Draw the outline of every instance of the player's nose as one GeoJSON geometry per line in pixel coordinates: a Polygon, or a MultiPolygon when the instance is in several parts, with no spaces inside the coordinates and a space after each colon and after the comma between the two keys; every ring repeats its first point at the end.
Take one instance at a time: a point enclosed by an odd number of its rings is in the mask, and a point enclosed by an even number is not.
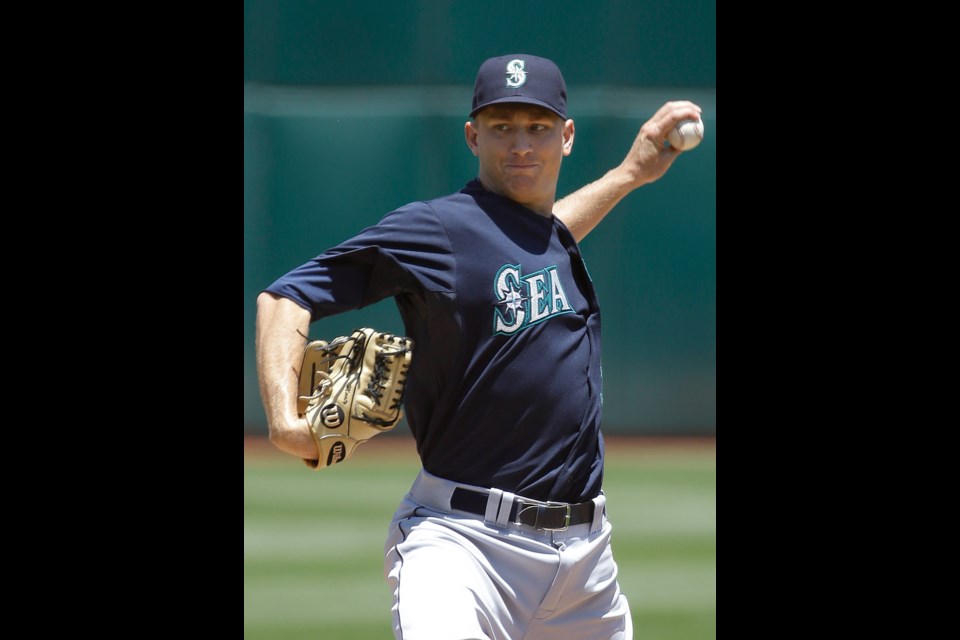
{"type": "Polygon", "coordinates": [[[530,153],[533,149],[529,135],[525,130],[519,130],[513,138],[511,148],[512,153],[522,156],[530,153]]]}

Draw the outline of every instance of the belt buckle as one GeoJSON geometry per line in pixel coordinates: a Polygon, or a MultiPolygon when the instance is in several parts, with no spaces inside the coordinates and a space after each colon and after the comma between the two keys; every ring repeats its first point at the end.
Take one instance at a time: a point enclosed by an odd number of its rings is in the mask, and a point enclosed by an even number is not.
{"type": "Polygon", "coordinates": [[[571,519],[571,506],[567,503],[548,501],[545,503],[537,503],[537,527],[546,531],[564,531],[569,528],[571,519]],[[541,516],[545,514],[548,509],[554,509],[558,507],[564,509],[564,516],[563,525],[554,527],[539,524],[541,520],[541,516]]]}
{"type": "Polygon", "coordinates": [[[567,503],[550,501],[543,502],[520,498],[516,498],[520,504],[520,508],[518,509],[515,524],[525,524],[544,531],[564,531],[569,528],[571,519],[571,505],[567,503]],[[545,524],[541,524],[548,509],[553,510],[560,508],[564,510],[563,525],[552,527],[545,524]],[[536,508],[536,516],[533,523],[523,522],[524,519],[522,515],[532,508],[536,508]]]}

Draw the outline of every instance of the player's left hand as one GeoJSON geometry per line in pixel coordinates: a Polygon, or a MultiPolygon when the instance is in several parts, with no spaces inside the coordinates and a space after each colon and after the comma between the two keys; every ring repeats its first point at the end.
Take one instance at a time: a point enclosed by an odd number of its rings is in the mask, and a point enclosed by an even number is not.
{"type": "Polygon", "coordinates": [[[311,468],[322,469],[350,458],[357,447],[376,435],[392,429],[402,417],[402,402],[412,356],[413,340],[368,328],[356,329],[350,336],[342,336],[330,342],[315,340],[306,345],[299,377],[297,409],[299,415],[305,417],[317,446],[318,458],[304,459],[311,468]]]}

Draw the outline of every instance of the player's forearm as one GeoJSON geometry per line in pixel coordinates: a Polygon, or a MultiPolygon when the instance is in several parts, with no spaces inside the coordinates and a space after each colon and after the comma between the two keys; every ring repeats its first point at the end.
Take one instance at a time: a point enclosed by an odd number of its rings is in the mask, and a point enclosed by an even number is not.
{"type": "Polygon", "coordinates": [[[570,230],[577,242],[581,241],[622,199],[639,185],[632,175],[621,165],[608,172],[601,178],[568,195],[554,204],[553,212],[570,230]]]}
{"type": "Polygon", "coordinates": [[[573,233],[578,243],[632,190],[655,181],[662,177],[681,152],[676,148],[664,144],[668,132],[683,119],[700,120],[701,108],[690,101],[672,101],[664,104],[653,117],[642,125],[627,155],[622,162],[603,177],[555,203],[553,211],[573,233]]]}
{"type": "Polygon", "coordinates": [[[301,365],[310,319],[310,313],[290,300],[262,292],[257,300],[256,345],[257,370],[261,396],[265,409],[271,442],[281,450],[301,458],[316,459],[317,449],[305,420],[298,418],[296,411],[298,380],[298,370],[301,365]]]}

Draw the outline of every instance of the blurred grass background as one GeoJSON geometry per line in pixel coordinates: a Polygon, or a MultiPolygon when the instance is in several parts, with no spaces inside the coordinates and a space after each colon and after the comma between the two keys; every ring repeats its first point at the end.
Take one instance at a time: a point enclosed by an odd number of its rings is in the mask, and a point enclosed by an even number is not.
{"type": "MultiPolygon", "coordinates": [[[[412,438],[392,434],[372,440],[344,465],[316,472],[257,438],[245,438],[244,465],[244,638],[248,640],[392,639],[390,616],[391,597],[382,574],[383,545],[391,515],[420,468],[412,438]]],[[[613,549],[619,568],[619,584],[630,602],[636,637],[646,640],[708,640],[716,637],[716,452],[714,439],[610,438],[607,443],[605,483],[610,518],[614,526],[613,549]]]]}

